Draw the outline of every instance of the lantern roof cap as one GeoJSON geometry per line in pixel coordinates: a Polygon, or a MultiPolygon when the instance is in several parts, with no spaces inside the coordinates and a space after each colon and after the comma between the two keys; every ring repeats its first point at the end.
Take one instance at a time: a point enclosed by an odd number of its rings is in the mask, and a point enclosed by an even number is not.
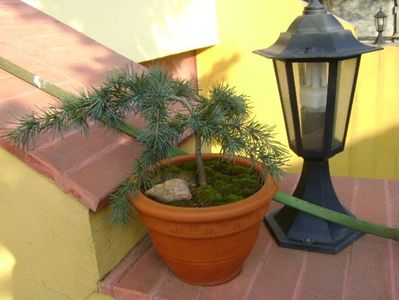
{"type": "Polygon", "coordinates": [[[291,24],[286,32],[281,33],[277,41],[271,46],[267,48],[254,51],[254,53],[273,59],[290,60],[302,59],[305,60],[336,59],[342,59],[356,56],[365,53],[383,49],[382,48],[365,45],[356,39],[350,30],[345,30],[336,17],[327,12],[322,4],[317,0],[311,0],[309,4],[305,8],[302,15],[297,17],[291,24]]]}
{"type": "Polygon", "coordinates": [[[387,18],[387,16],[383,11],[381,6],[379,10],[374,16],[374,18],[387,18]]]}

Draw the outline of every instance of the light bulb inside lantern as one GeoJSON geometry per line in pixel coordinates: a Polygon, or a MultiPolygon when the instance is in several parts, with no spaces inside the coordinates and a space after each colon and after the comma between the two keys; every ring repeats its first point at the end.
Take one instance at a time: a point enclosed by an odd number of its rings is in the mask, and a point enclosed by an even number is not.
{"type": "Polygon", "coordinates": [[[327,63],[303,63],[302,65],[304,76],[301,86],[301,104],[302,106],[314,111],[325,111],[326,106],[327,92],[327,63]]]}
{"type": "Polygon", "coordinates": [[[301,113],[302,133],[304,141],[304,147],[313,150],[318,150],[322,147],[323,143],[325,115],[327,100],[327,87],[328,83],[327,68],[327,63],[300,63],[301,74],[300,99],[301,113]]]}

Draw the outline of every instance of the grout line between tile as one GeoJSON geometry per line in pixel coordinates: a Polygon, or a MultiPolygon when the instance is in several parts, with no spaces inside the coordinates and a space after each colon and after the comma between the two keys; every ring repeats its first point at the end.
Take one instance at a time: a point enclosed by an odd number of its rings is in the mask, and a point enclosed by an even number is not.
{"type": "Polygon", "coordinates": [[[202,287],[199,293],[195,299],[192,300],[199,300],[201,298],[205,291],[205,287],[202,287]]]}
{"type": "MultiPolygon", "coordinates": [[[[44,25],[55,24],[59,25],[61,23],[58,21],[48,20],[48,21],[37,23],[28,23],[12,25],[1,25],[0,28],[3,29],[22,29],[31,28],[32,26],[39,25],[44,25]]],[[[31,37],[35,37],[36,36],[29,35],[28,36],[22,37],[15,37],[15,39],[26,39],[31,37]]],[[[49,34],[42,34],[43,36],[49,34]]]]}
{"type": "MultiPolygon", "coordinates": [[[[29,89],[28,91],[21,93],[17,95],[6,98],[2,98],[1,101],[3,102],[16,99],[17,98],[29,95],[30,94],[36,93],[40,90],[36,90],[32,85],[32,89],[29,89]]],[[[14,76],[17,80],[21,80],[20,79],[14,76]]],[[[30,85],[27,83],[26,83],[26,84],[30,85]]]]}
{"type": "MultiPolygon", "coordinates": [[[[42,64],[52,71],[55,71],[68,79],[66,82],[72,82],[77,84],[78,85],[83,86],[81,83],[74,78],[70,76],[64,72],[54,67],[53,65],[49,64],[45,61],[36,57],[35,56],[35,60],[39,63],[42,64]]],[[[18,48],[15,48],[19,51],[26,55],[31,56],[31,54],[22,49],[18,48]]],[[[59,82],[57,85],[61,85],[61,84],[65,82],[59,82]]],[[[45,80],[47,79],[45,78],[44,78],[45,80]]],[[[14,45],[13,47],[15,47],[14,45]]]]}
{"type": "Polygon", "coordinates": [[[358,203],[359,187],[359,183],[358,179],[354,179],[354,186],[352,195],[352,199],[351,204],[352,206],[351,211],[355,216],[358,210],[358,203]]]}
{"type": "Polygon", "coordinates": [[[166,283],[169,281],[171,276],[173,276],[169,268],[167,268],[166,273],[161,276],[161,277],[156,284],[151,290],[148,294],[149,299],[151,300],[155,300],[162,299],[162,297],[157,296],[161,290],[161,289],[164,285],[166,283]]]}
{"type": "Polygon", "coordinates": [[[115,281],[113,285],[112,283],[112,287],[116,286],[129,270],[131,266],[132,266],[149,250],[152,246],[151,240],[150,239],[148,235],[146,235],[139,243],[139,244],[134,246],[132,252],[136,251],[137,255],[132,260],[130,256],[129,258],[130,253],[123,259],[121,263],[125,262],[129,263],[129,267],[124,270],[118,274],[117,278],[115,278],[115,281]]]}
{"type": "MultiPolygon", "coordinates": [[[[268,243],[265,248],[265,252],[262,256],[257,266],[253,276],[248,285],[244,294],[243,300],[244,299],[245,299],[252,300],[248,298],[255,282],[259,275],[262,267],[264,264],[268,255],[273,244],[273,240],[271,237],[268,243]]],[[[263,224],[262,222],[261,227],[263,224]]]]}
{"type": "Polygon", "coordinates": [[[350,248],[349,254],[348,254],[345,265],[344,280],[342,294],[341,299],[344,300],[348,297],[348,295],[347,293],[350,279],[351,273],[351,269],[353,250],[353,245],[351,245],[350,248]]]}
{"type": "Polygon", "coordinates": [[[300,297],[300,293],[302,289],[304,273],[305,273],[307,263],[309,254],[309,252],[305,252],[301,268],[300,272],[299,272],[295,287],[293,293],[292,300],[301,300],[300,297]]]}
{"type": "Polygon", "coordinates": [[[385,180],[384,183],[384,198],[386,202],[385,208],[386,208],[387,225],[392,227],[394,224],[393,208],[393,204],[392,200],[393,198],[389,190],[389,185],[387,180],[385,180]]]}
{"type": "Polygon", "coordinates": [[[397,295],[397,288],[395,284],[395,276],[397,275],[397,271],[395,271],[395,267],[394,248],[394,241],[390,240],[388,242],[388,248],[390,264],[389,263],[390,273],[390,279],[391,295],[392,299],[398,299],[399,295],[397,295]]]}
{"type": "Polygon", "coordinates": [[[63,173],[63,176],[67,176],[72,173],[86,166],[100,158],[106,154],[117,148],[117,147],[126,143],[126,141],[121,140],[123,141],[116,141],[109,145],[105,147],[101,150],[90,156],[78,164],[67,170],[63,173]]]}
{"type": "Polygon", "coordinates": [[[36,146],[28,151],[27,150],[27,154],[34,154],[34,152],[41,150],[42,150],[49,147],[55,143],[59,141],[76,133],[76,130],[72,130],[66,133],[61,136],[59,135],[53,135],[50,141],[49,141],[38,146],[36,146]]]}
{"type": "MultiPolygon", "coordinates": [[[[56,36],[60,36],[64,34],[64,32],[53,32],[55,33],[40,34],[42,35],[30,36],[23,39],[33,39],[38,37],[41,38],[46,38],[51,37],[49,38],[56,36]]],[[[47,23],[36,23],[39,24],[49,24],[47,23]]]]}
{"type": "MultiPolygon", "coordinates": [[[[44,94],[48,95],[46,92],[33,86],[21,79],[13,75],[10,76],[13,77],[27,84],[33,88],[27,91],[11,97],[1,99],[2,102],[16,99],[20,97],[26,96],[30,94],[42,93],[46,93],[44,94]]],[[[64,80],[66,81],[57,82],[57,86],[58,85],[70,82],[69,80],[64,80]]],[[[49,95],[51,97],[55,99],[57,99],[56,97],[49,95]]]]}
{"type": "Polygon", "coordinates": [[[111,294],[114,298],[114,291],[119,288],[117,285],[119,282],[129,270],[131,266],[135,264],[148,250],[152,245],[147,234],[138,244],[133,247],[133,248],[121,261],[104,279],[100,281],[99,286],[104,285],[110,287],[111,294]],[[116,273],[114,272],[118,273],[112,277],[110,277],[112,273],[116,273]]]}
{"type": "MultiPolygon", "coordinates": [[[[350,247],[350,252],[347,259],[345,266],[344,282],[343,287],[342,296],[342,300],[343,300],[347,299],[348,295],[347,290],[348,292],[349,282],[350,282],[351,270],[353,251],[353,243],[350,247]]],[[[355,216],[358,208],[359,182],[356,178],[354,180],[351,205],[351,211],[355,216]]]]}

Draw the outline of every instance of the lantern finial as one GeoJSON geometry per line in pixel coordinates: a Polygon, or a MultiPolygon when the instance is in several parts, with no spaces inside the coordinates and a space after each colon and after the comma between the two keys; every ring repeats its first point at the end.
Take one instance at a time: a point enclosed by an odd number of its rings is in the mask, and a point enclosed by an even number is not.
{"type": "Polygon", "coordinates": [[[310,0],[308,6],[304,9],[307,10],[323,10],[325,9],[324,5],[320,3],[320,0],[310,0]]]}

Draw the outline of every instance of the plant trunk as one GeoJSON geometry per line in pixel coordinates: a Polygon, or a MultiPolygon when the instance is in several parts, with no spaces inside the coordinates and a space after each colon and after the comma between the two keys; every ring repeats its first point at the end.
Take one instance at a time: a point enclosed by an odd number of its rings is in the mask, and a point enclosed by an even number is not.
{"type": "Polygon", "coordinates": [[[201,137],[199,133],[195,133],[195,154],[197,170],[198,180],[198,185],[203,186],[207,185],[207,180],[202,156],[201,145],[201,137]]]}

